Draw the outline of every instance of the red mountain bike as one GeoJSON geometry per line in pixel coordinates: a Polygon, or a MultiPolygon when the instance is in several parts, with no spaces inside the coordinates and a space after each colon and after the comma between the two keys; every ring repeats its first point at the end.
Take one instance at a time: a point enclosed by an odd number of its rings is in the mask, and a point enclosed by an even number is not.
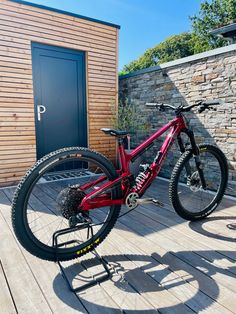
{"type": "Polygon", "coordinates": [[[159,130],[130,153],[125,152],[123,141],[128,132],[105,128],[101,131],[118,139],[118,149],[120,160],[120,169],[116,170],[111,162],[104,156],[87,148],[73,147],[61,149],[51,153],[39,160],[26,174],[18,186],[15,193],[12,210],[12,221],[17,238],[24,247],[35,256],[52,261],[73,259],[90,251],[103,241],[113,227],[119,216],[121,205],[126,205],[130,211],[140,204],[150,202],[161,205],[158,200],[141,197],[157,176],[172,144],[177,139],[181,155],[173,170],[169,186],[169,196],[175,210],[182,217],[188,220],[202,219],[210,214],[220,202],[227,186],[228,172],[227,162],[225,156],[219,148],[211,145],[196,145],[193,132],[188,127],[184,113],[190,111],[193,107],[197,107],[199,112],[209,109],[213,110],[218,101],[208,101],[186,106],[173,107],[167,104],[153,104],[149,105],[162,111],[169,109],[175,111],[175,118],[159,130]],[[155,140],[168,130],[170,131],[151,164],[140,165],[140,171],[136,178],[129,170],[129,165],[152,145],[155,140]],[[181,138],[182,132],[187,135],[191,145],[186,148],[181,138]],[[55,238],[58,243],[55,247],[55,238]]]}

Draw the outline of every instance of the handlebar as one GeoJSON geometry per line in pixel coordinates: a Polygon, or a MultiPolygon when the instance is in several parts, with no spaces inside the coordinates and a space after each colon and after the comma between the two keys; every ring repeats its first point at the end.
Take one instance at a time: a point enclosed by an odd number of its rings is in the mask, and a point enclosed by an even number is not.
{"type": "Polygon", "coordinates": [[[213,106],[222,104],[220,100],[208,100],[206,101],[200,101],[194,104],[187,106],[179,105],[181,106],[176,107],[172,105],[168,104],[160,103],[146,103],[146,106],[150,108],[154,108],[158,109],[159,107],[159,110],[164,112],[166,109],[170,109],[174,110],[177,115],[183,112],[187,112],[191,110],[192,108],[197,107],[198,107],[198,112],[200,113],[207,109],[211,109],[216,110],[210,106],[213,106]]]}

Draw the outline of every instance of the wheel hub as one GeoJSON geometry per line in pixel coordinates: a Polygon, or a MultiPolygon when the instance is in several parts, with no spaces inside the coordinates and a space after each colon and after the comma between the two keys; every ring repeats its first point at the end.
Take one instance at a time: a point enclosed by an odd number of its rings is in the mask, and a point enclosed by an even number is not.
{"type": "Polygon", "coordinates": [[[191,190],[191,191],[196,192],[200,190],[202,186],[201,183],[201,182],[198,171],[197,171],[195,172],[194,172],[188,180],[188,184],[187,184],[191,190]]]}

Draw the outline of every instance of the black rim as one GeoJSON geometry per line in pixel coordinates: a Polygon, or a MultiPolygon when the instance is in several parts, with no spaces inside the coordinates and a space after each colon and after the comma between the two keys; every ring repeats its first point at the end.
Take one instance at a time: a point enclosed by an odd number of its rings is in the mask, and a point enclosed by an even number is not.
{"type": "MultiPolygon", "coordinates": [[[[45,173],[53,167],[63,164],[64,160],[59,160],[54,164],[50,168],[50,163],[55,157],[51,161],[47,160],[47,164],[49,164],[49,168],[42,163],[39,170],[45,168],[40,174],[36,176],[33,182],[30,186],[26,195],[23,208],[23,220],[26,232],[29,238],[33,241],[35,245],[51,254],[56,249],[51,246],[46,245],[38,240],[33,233],[30,228],[28,223],[27,214],[27,208],[29,201],[30,196],[33,190],[40,178],[42,178],[45,173]]],[[[91,238],[77,246],[70,248],[61,248],[58,250],[58,254],[69,254],[74,253],[79,250],[88,245],[97,238],[102,236],[103,233],[107,227],[116,209],[116,206],[111,206],[102,226],[99,231],[95,233],[93,238],[91,238]]],[[[98,166],[104,173],[111,180],[111,176],[106,167],[96,160],[92,158],[86,157],[79,157],[80,161],[92,162],[98,166]]],[[[75,157],[67,157],[71,154],[73,155],[74,153],[66,153],[67,161],[75,157]]],[[[115,193],[114,189],[111,193],[115,193]]]]}

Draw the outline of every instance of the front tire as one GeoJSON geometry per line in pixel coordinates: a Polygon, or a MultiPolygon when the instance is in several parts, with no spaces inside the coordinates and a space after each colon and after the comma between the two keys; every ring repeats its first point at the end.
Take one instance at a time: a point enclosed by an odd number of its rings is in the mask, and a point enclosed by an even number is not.
{"type": "MultiPolygon", "coordinates": [[[[69,227],[68,222],[67,215],[58,209],[58,195],[69,187],[89,183],[98,178],[105,175],[106,181],[117,179],[117,173],[113,165],[107,158],[100,154],[87,148],[73,147],[58,150],[47,155],[41,159],[28,171],[19,184],[15,192],[12,208],[12,222],[15,233],[19,241],[25,249],[35,256],[45,260],[54,261],[58,260],[64,261],[79,257],[91,251],[104,240],[113,227],[119,215],[120,209],[120,205],[101,208],[88,211],[94,222],[94,235],[88,234],[86,229],[75,232],[68,237],[68,235],[63,236],[60,244],[74,238],[77,242],[73,244],[62,245],[56,249],[53,247],[52,238],[54,232],[69,227]]],[[[121,198],[121,186],[116,186],[109,192],[111,199],[121,198]]],[[[89,193],[92,188],[86,192],[89,193]]]]}
{"type": "Polygon", "coordinates": [[[227,186],[228,176],[228,167],[226,158],[222,151],[219,148],[212,145],[199,145],[200,156],[199,154],[203,169],[203,172],[207,186],[205,190],[202,189],[201,182],[196,166],[195,160],[193,155],[192,150],[185,151],[178,161],[173,170],[170,181],[169,192],[170,201],[178,215],[187,220],[193,221],[203,219],[214,211],[222,199],[227,186]],[[190,175],[187,173],[186,168],[190,168],[190,175]]]}

